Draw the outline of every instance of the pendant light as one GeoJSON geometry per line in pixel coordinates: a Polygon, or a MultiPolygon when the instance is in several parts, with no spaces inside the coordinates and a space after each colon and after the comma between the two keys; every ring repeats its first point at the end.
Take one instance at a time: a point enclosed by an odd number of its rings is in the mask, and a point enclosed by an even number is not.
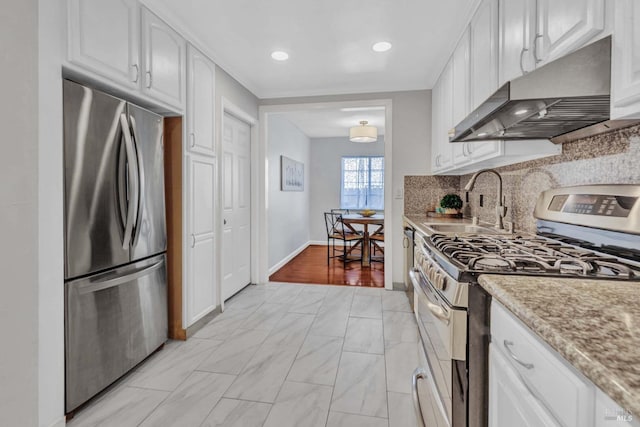
{"type": "Polygon", "coordinates": [[[368,125],[368,121],[364,120],[360,122],[360,126],[355,126],[350,128],[349,136],[350,142],[365,143],[377,142],[377,128],[373,126],[368,125]]]}

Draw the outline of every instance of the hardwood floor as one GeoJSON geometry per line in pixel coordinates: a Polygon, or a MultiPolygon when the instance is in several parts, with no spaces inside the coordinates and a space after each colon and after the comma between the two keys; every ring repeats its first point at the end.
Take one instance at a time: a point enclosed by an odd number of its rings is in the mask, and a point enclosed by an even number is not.
{"type": "Polygon", "coordinates": [[[340,259],[332,258],[327,266],[327,245],[311,245],[279,270],[270,276],[270,281],[276,282],[343,285],[350,286],[377,287],[384,287],[384,262],[372,262],[371,267],[361,267],[360,261],[354,261],[347,263],[346,268],[340,259]]]}

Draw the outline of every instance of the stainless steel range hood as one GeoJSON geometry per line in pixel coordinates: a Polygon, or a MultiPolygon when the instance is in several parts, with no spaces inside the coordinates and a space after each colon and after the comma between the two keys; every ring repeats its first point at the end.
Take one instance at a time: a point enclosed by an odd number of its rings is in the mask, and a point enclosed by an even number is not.
{"type": "Polygon", "coordinates": [[[610,120],[611,37],[606,37],[505,84],[458,125],[454,128],[454,136],[450,138],[450,142],[458,142],[492,140],[549,139],[553,142],[560,143],[631,125],[638,122],[634,120],[610,120]]]}

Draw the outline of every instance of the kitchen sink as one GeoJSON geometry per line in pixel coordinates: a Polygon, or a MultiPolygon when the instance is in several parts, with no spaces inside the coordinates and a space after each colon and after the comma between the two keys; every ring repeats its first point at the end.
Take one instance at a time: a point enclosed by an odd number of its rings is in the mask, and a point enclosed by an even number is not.
{"type": "Polygon", "coordinates": [[[485,234],[502,234],[509,233],[505,230],[498,230],[494,228],[486,227],[477,225],[467,224],[445,224],[423,223],[424,226],[436,233],[462,233],[485,234]]]}

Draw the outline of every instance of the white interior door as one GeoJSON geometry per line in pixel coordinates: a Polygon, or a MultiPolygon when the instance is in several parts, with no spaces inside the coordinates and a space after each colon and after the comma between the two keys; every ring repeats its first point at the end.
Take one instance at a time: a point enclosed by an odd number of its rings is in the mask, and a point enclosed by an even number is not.
{"type": "Polygon", "coordinates": [[[222,243],[222,299],[226,300],[245,286],[250,283],[250,262],[251,226],[250,222],[251,202],[251,188],[250,184],[251,172],[250,162],[251,154],[251,132],[250,125],[225,112],[223,117],[222,130],[222,175],[223,203],[222,216],[223,220],[222,243]]]}

